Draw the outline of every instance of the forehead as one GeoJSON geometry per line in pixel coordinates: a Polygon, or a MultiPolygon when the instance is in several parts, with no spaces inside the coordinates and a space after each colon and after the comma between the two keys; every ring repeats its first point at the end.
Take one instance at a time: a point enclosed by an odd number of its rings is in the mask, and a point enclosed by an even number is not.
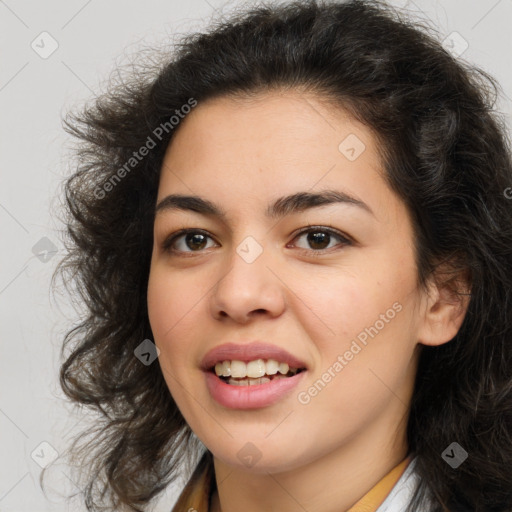
{"type": "Polygon", "coordinates": [[[383,169],[376,137],[369,128],[354,119],[340,107],[335,108],[314,95],[292,91],[264,92],[251,97],[220,97],[201,102],[182,120],[166,152],[162,166],[158,200],[171,193],[217,197],[221,202],[235,204],[241,198],[249,204],[251,198],[255,201],[262,197],[288,195],[292,192],[343,188],[344,192],[354,197],[369,196],[371,202],[382,202],[382,195],[391,193],[383,178],[383,169]]]}
{"type": "Polygon", "coordinates": [[[258,147],[260,156],[271,153],[271,148],[281,150],[271,154],[275,158],[284,157],[289,158],[295,154],[297,158],[304,157],[315,146],[324,151],[331,145],[331,154],[338,156],[338,146],[349,134],[359,138],[358,152],[363,148],[362,143],[371,150],[376,142],[370,129],[354,119],[346,110],[329,102],[325,97],[293,90],[264,92],[248,96],[223,96],[200,102],[181,122],[167,151],[167,157],[174,146],[187,144],[187,149],[195,148],[194,155],[188,155],[189,159],[215,149],[218,155],[220,149],[239,154],[245,151],[254,152],[258,147]],[[282,146],[283,141],[292,145],[282,146]],[[304,148],[301,144],[308,144],[308,149],[304,148]]]}

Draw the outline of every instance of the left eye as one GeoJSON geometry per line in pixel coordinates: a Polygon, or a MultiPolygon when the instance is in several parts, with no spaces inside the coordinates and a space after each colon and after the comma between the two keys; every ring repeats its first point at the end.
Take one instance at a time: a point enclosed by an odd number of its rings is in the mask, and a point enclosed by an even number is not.
{"type": "Polygon", "coordinates": [[[350,240],[336,231],[319,226],[310,228],[299,233],[294,239],[295,240],[302,238],[307,234],[306,241],[310,247],[300,247],[303,249],[307,249],[312,248],[316,252],[332,248],[333,246],[329,243],[336,239],[342,243],[337,245],[350,245],[350,240]]]}

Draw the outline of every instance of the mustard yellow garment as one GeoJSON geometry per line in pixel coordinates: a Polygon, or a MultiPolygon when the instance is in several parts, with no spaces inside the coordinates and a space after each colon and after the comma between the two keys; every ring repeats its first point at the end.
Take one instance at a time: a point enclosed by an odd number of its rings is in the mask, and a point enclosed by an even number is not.
{"type": "Polygon", "coordinates": [[[409,456],[397,465],[388,473],[354,505],[346,512],[375,512],[383,502],[402,475],[410,462],[412,458],[409,456]]]}

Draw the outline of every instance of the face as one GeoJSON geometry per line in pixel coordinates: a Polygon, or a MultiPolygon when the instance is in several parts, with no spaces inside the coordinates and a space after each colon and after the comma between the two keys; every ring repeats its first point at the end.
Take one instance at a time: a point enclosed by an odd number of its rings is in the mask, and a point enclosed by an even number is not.
{"type": "Polygon", "coordinates": [[[158,360],[171,395],[191,428],[217,459],[228,465],[255,471],[282,471],[296,468],[370,438],[391,447],[403,443],[403,430],[416,370],[422,291],[418,290],[411,221],[403,202],[385,184],[376,138],[367,127],[350,118],[343,110],[331,108],[311,95],[275,91],[250,99],[218,98],[199,104],[182,122],[165,155],[159,185],[148,293],[148,311],[155,343],[161,351],[158,360]],[[262,369],[267,375],[273,372],[271,359],[301,367],[294,376],[267,378],[244,387],[235,372],[262,369]],[[232,384],[216,376],[212,368],[216,361],[258,361],[242,367],[238,362],[222,366],[222,371],[231,372],[232,384]],[[199,203],[165,200],[169,195],[198,196],[219,210],[199,208],[199,203]],[[302,201],[280,199],[302,193],[302,201]],[[247,455],[259,460],[254,466],[247,466],[247,455]]]}

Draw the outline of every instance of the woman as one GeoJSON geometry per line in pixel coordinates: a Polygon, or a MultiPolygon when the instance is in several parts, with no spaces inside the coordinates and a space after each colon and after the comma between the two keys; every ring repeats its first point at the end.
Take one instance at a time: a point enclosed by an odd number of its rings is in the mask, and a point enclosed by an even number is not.
{"type": "Polygon", "coordinates": [[[512,510],[511,363],[512,210],[506,191],[512,184],[512,165],[502,126],[492,110],[492,79],[455,61],[430,35],[376,2],[319,3],[306,1],[245,11],[205,33],[188,37],[154,79],[142,75],[113,89],[90,108],[66,121],[67,129],[82,140],[79,168],[66,184],[71,248],[59,271],[73,276],[90,313],[67,337],[65,346],[74,345],[61,370],[61,382],[68,397],[102,412],[102,429],[74,457],[87,456],[86,506],[95,511],[104,503],[114,509],[141,510],[174,479],[196,467],[173,510],[228,511],[499,511],[512,510]]]}

